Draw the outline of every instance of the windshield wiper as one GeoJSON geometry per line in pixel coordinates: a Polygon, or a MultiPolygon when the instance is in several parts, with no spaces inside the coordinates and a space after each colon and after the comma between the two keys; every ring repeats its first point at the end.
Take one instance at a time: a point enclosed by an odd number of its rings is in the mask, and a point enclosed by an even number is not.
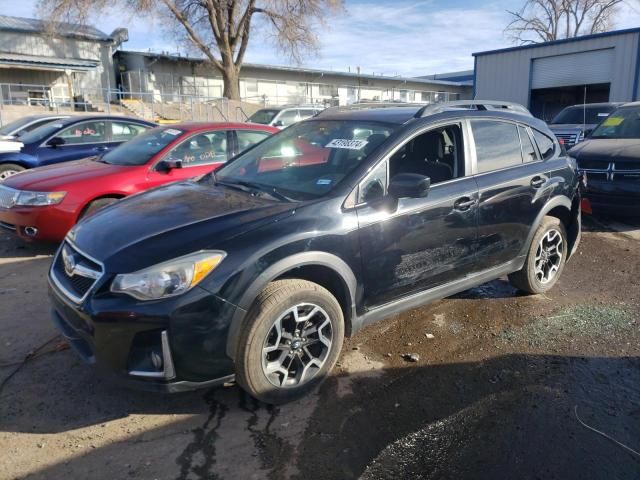
{"type": "Polygon", "coordinates": [[[216,184],[217,183],[224,185],[238,185],[246,188],[252,190],[267,194],[279,200],[289,202],[293,200],[281,193],[274,187],[248,181],[237,179],[230,179],[228,180],[216,180],[216,184]]]}

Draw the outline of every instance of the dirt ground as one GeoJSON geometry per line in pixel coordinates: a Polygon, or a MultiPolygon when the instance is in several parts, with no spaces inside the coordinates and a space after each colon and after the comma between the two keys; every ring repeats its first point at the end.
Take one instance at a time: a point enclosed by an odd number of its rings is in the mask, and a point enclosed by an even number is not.
{"type": "Polygon", "coordinates": [[[338,368],[319,390],[299,402],[275,408],[257,403],[234,386],[169,396],[126,390],[103,379],[61,343],[49,319],[46,278],[52,250],[24,245],[5,234],[0,234],[0,383],[0,478],[183,479],[371,479],[392,478],[457,479],[639,479],[640,470],[640,225],[588,221],[579,252],[568,265],[559,284],[548,295],[522,296],[502,279],[370,326],[346,343],[338,368]],[[26,364],[19,363],[31,352],[49,340],[26,364]],[[402,354],[418,354],[418,362],[405,361],[402,354]]]}

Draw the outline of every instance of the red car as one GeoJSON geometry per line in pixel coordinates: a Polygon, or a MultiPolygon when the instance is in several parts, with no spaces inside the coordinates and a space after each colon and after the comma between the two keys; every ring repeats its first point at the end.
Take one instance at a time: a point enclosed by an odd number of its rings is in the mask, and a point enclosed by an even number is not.
{"type": "Polygon", "coordinates": [[[280,130],[276,128],[257,124],[227,123],[189,123],[165,126],[152,129],[100,156],[38,168],[17,174],[0,183],[0,227],[13,231],[23,239],[60,242],[77,221],[96,210],[127,196],[164,184],[204,174],[216,168],[241,151],[280,130]]]}

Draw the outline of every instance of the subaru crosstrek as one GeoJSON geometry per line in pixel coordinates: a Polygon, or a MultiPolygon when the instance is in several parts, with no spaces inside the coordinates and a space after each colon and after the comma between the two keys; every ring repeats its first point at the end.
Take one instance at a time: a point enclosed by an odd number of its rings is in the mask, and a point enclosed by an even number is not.
{"type": "Polygon", "coordinates": [[[76,225],[58,250],[49,273],[54,322],[84,359],[149,388],[173,391],[219,384],[233,379],[254,397],[269,403],[287,402],[314,388],[335,365],[345,336],[355,334],[362,326],[505,275],[517,288],[530,293],[543,293],[554,285],[578,242],[580,233],[579,184],[575,163],[564,151],[544,123],[509,105],[488,108],[477,101],[419,108],[331,109],[262,141],[213,173],[132,196],[102,210],[76,225]]]}

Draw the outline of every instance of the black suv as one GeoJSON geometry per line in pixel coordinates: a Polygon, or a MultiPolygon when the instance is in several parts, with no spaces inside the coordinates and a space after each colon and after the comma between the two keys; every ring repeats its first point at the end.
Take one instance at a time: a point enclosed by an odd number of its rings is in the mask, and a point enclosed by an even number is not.
{"type": "Polygon", "coordinates": [[[218,384],[233,378],[250,394],[269,403],[282,403],[304,394],[326,376],[337,360],[345,335],[354,335],[362,326],[505,275],[519,288],[530,293],[544,292],[556,282],[580,235],[579,184],[575,162],[566,156],[547,126],[516,107],[488,105],[476,101],[432,106],[350,110],[332,109],[291,127],[239,155],[216,172],[132,196],[102,210],[75,226],[57,252],[49,276],[54,321],[82,357],[147,387],[172,391],[218,384]]]}

